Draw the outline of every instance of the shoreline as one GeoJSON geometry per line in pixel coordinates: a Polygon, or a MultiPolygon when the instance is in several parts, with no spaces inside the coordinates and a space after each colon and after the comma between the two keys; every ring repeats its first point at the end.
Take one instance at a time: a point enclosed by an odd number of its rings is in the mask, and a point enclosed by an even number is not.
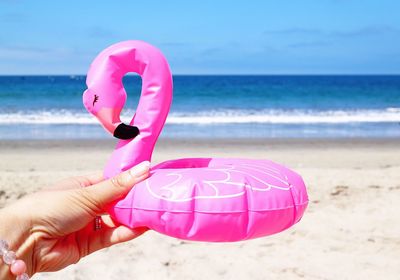
{"type": "MultiPolygon", "coordinates": [[[[320,168],[349,168],[353,169],[378,168],[382,166],[395,166],[400,165],[400,139],[304,139],[297,139],[224,139],[207,139],[161,139],[156,143],[151,160],[153,164],[168,160],[180,158],[194,158],[198,157],[205,158],[211,157],[268,159],[285,165],[291,168],[307,167],[320,168]]],[[[73,158],[77,161],[75,166],[70,167],[71,172],[79,166],[78,170],[101,170],[118,143],[117,139],[87,140],[75,140],[66,139],[62,140],[22,140],[14,141],[8,140],[0,141],[0,153],[4,160],[0,162],[0,171],[3,166],[8,167],[4,162],[13,162],[14,157],[25,158],[32,162],[35,170],[47,169],[45,158],[52,162],[58,162],[66,155],[73,158]]]]}
{"type": "MultiPolygon", "coordinates": [[[[344,147],[355,144],[367,147],[377,145],[385,145],[381,148],[391,146],[400,148],[400,138],[314,138],[257,138],[249,139],[215,138],[179,138],[175,139],[169,138],[160,138],[155,145],[165,147],[169,145],[190,144],[195,144],[207,146],[210,145],[222,146],[249,145],[265,145],[273,147],[283,147],[287,148],[299,146],[313,148],[317,145],[322,146],[335,146],[344,147]]],[[[28,139],[24,140],[20,139],[8,139],[0,140],[0,149],[5,149],[8,147],[23,148],[27,147],[44,148],[66,147],[84,148],[107,147],[116,145],[118,139],[28,139]]]]}

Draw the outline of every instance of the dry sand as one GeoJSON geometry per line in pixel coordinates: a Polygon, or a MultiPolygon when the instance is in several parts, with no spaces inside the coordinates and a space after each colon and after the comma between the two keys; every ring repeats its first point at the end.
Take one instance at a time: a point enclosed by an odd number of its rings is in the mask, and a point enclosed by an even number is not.
{"type": "MultiPolygon", "coordinates": [[[[310,199],[309,207],[300,223],[288,230],[279,234],[255,240],[230,244],[214,244],[187,242],[150,232],[136,240],[101,251],[60,272],[38,275],[33,279],[142,279],[301,279],[400,279],[400,140],[279,140],[233,141],[174,141],[160,140],[155,152],[153,162],[158,162],[172,158],[197,156],[267,158],[285,164],[302,174],[307,185],[310,199]]],[[[113,143],[108,141],[30,141],[20,142],[2,141],[0,145],[0,207],[65,177],[101,170],[113,147],[113,143]]]]}

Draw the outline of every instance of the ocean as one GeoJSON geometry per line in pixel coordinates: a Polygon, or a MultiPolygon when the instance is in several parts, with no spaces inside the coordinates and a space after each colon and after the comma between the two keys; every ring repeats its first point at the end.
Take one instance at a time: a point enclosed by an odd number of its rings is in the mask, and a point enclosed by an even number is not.
{"type": "MultiPolygon", "coordinates": [[[[161,137],[170,138],[344,138],[393,138],[400,137],[400,76],[217,76],[182,76],[174,76],[174,95],[172,107],[161,137]]],[[[85,76],[0,76],[0,139],[73,139],[110,138],[94,117],[86,111],[82,104],[82,92],[86,89],[85,76]]],[[[134,113],[140,92],[141,84],[140,77],[131,75],[124,78],[124,84],[128,93],[128,100],[123,112],[122,120],[128,123],[134,113]]]]}

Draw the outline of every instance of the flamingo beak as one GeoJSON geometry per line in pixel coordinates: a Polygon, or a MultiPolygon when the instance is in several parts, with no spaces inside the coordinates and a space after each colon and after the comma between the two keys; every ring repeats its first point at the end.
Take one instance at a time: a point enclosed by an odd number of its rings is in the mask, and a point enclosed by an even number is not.
{"type": "Polygon", "coordinates": [[[127,140],[135,138],[139,133],[139,129],[135,126],[127,125],[121,122],[120,117],[121,108],[101,108],[95,115],[96,117],[107,131],[108,131],[115,137],[122,140],[127,140]]]}
{"type": "Polygon", "coordinates": [[[132,139],[136,137],[139,133],[139,131],[138,127],[134,126],[127,125],[123,123],[120,123],[116,128],[114,131],[113,136],[119,139],[126,140],[132,139]]]}

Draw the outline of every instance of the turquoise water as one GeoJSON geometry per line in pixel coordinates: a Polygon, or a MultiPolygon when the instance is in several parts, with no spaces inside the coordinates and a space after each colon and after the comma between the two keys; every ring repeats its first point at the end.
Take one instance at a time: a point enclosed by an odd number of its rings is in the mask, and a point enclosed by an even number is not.
{"type": "MultiPolygon", "coordinates": [[[[176,138],[233,138],[314,137],[323,138],[346,137],[400,137],[400,76],[175,76],[173,104],[162,137],[176,138]]],[[[84,76],[0,76],[0,139],[34,138],[38,139],[61,138],[103,138],[110,137],[83,107],[81,96],[86,87],[84,76]]],[[[133,114],[140,94],[141,80],[136,76],[128,76],[123,79],[128,92],[128,100],[123,113],[123,120],[129,121],[133,114]]]]}

